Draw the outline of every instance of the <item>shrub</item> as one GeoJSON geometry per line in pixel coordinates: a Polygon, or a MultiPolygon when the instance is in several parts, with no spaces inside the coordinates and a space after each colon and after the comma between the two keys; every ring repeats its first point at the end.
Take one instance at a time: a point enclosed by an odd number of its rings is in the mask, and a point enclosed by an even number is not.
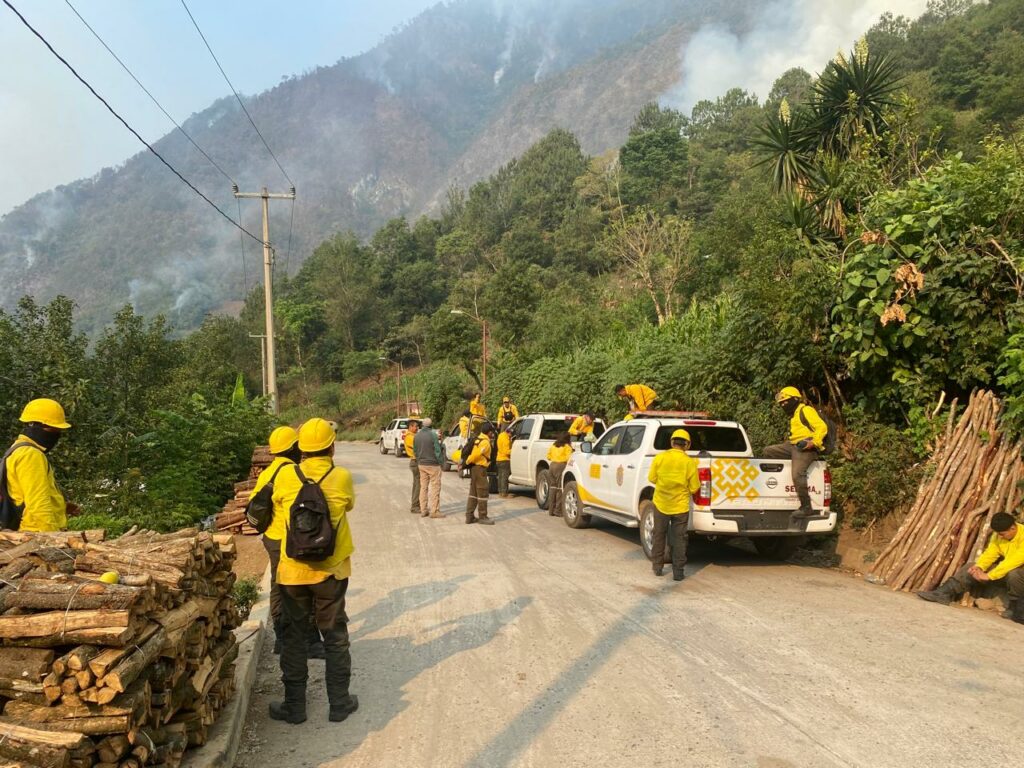
{"type": "Polygon", "coordinates": [[[253,577],[247,577],[237,581],[234,585],[232,595],[238,608],[240,614],[243,620],[247,618],[253,605],[257,602],[260,596],[260,585],[258,580],[253,577]]]}

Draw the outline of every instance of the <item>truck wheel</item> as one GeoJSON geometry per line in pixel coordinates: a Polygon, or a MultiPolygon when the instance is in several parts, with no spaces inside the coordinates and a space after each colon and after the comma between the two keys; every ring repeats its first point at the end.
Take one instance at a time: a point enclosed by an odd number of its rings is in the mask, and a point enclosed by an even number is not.
{"type": "Polygon", "coordinates": [[[379,451],[381,455],[385,455],[388,453],[388,449],[385,447],[385,443],[383,437],[379,441],[379,451]]]}
{"type": "Polygon", "coordinates": [[[549,505],[551,476],[549,471],[545,469],[537,473],[535,488],[535,496],[538,507],[543,510],[547,510],[549,505]]]}
{"type": "Polygon", "coordinates": [[[582,512],[583,507],[575,481],[570,481],[565,484],[563,491],[563,519],[567,526],[574,529],[580,529],[588,527],[591,521],[591,516],[582,512]]]}
{"type": "Polygon", "coordinates": [[[448,472],[452,470],[454,466],[449,460],[445,451],[442,448],[442,472],[448,472]]]}
{"type": "Polygon", "coordinates": [[[643,500],[639,506],[640,520],[640,540],[642,548],[647,559],[653,562],[653,543],[654,527],[656,508],[651,500],[643,500]]]}
{"type": "Polygon", "coordinates": [[[752,541],[758,554],[765,558],[775,560],[785,560],[792,556],[803,543],[803,537],[797,536],[773,536],[771,537],[753,537],[752,541]]]}
{"type": "Polygon", "coordinates": [[[399,459],[403,457],[404,453],[404,446],[400,446],[399,442],[396,441],[394,445],[394,452],[395,458],[399,459]]]}

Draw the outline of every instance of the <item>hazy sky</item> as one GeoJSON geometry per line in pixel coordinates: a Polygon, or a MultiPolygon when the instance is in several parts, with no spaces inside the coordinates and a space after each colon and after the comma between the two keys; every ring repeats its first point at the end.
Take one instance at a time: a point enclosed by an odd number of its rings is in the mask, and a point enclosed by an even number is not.
{"type": "MultiPolygon", "coordinates": [[[[95,173],[104,167],[119,164],[143,146],[116,121],[19,21],[4,4],[0,8],[0,215],[39,192],[95,173]]],[[[281,78],[367,50],[393,29],[438,0],[190,0],[189,6],[236,88],[249,95],[275,85],[281,78]]],[[[75,7],[179,123],[229,91],[178,0],[71,0],[75,7]]],[[[80,22],[64,0],[10,0],[35,28],[148,140],[155,140],[174,128],[80,22]]]]}

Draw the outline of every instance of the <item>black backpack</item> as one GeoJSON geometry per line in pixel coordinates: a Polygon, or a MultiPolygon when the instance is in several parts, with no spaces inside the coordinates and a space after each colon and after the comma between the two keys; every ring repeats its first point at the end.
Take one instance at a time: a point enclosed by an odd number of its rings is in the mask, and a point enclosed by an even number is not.
{"type": "MultiPolygon", "coordinates": [[[[826,415],[816,410],[817,414],[827,426],[827,432],[823,442],[822,455],[827,455],[833,453],[836,447],[836,427],[835,422],[826,415]]],[[[808,430],[814,431],[808,420],[804,415],[803,408],[810,406],[801,405],[799,408],[799,417],[801,421],[808,430]]]]}
{"type": "Polygon", "coordinates": [[[274,513],[272,499],[274,487],[274,482],[278,474],[286,464],[281,464],[267,483],[255,494],[251,496],[245,510],[247,522],[260,534],[264,533],[269,527],[273,519],[274,513]]]}
{"type": "Polygon", "coordinates": [[[333,470],[333,466],[316,482],[305,477],[297,464],[294,471],[302,484],[296,497],[291,506],[285,552],[288,558],[302,562],[317,562],[325,560],[334,554],[337,535],[337,530],[332,523],[330,510],[320,484],[333,470]]]}
{"type": "Polygon", "coordinates": [[[16,443],[0,458],[0,529],[17,531],[20,527],[24,506],[15,504],[8,491],[6,459],[16,450],[21,447],[30,447],[38,450],[35,445],[25,442],[16,443]]]}

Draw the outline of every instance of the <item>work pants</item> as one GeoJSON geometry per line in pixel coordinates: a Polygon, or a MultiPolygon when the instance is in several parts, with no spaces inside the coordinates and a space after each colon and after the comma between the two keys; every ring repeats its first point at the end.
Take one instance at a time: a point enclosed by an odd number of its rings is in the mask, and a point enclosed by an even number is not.
{"type": "Polygon", "coordinates": [[[1014,601],[1024,598],[1024,566],[1018,568],[1011,571],[1002,579],[994,581],[980,582],[973,578],[968,571],[974,564],[969,562],[959,569],[945,584],[953,586],[958,594],[969,592],[976,597],[989,597],[997,590],[999,586],[1005,584],[1008,594],[1009,600],[1014,601]]]}
{"type": "Polygon", "coordinates": [[[413,479],[411,498],[411,503],[410,512],[418,515],[421,511],[421,482],[417,459],[414,458],[410,460],[410,467],[413,479]]]}
{"type": "Polygon", "coordinates": [[[341,706],[348,696],[351,673],[351,656],[345,602],[348,580],[330,577],[324,581],[311,585],[282,585],[281,590],[283,612],[287,620],[284,642],[280,660],[286,702],[304,703],[308,672],[308,633],[301,629],[313,622],[323,637],[325,656],[325,681],[330,706],[341,706]]]}
{"type": "Polygon", "coordinates": [[[511,463],[508,459],[496,462],[497,472],[497,477],[498,491],[500,496],[504,496],[508,495],[509,480],[511,469],[511,463]]]}
{"type": "Polygon", "coordinates": [[[791,459],[791,468],[794,486],[802,507],[811,508],[811,504],[808,486],[808,475],[811,465],[819,459],[819,452],[815,449],[804,451],[789,442],[766,447],[761,453],[761,458],[780,459],[791,459]]]}
{"type": "Polygon", "coordinates": [[[277,571],[280,560],[282,541],[269,538],[263,534],[262,541],[269,558],[271,579],[270,592],[270,612],[272,621],[275,626],[280,625],[282,610],[280,588],[277,582],[277,571]]]}
{"type": "Polygon", "coordinates": [[[422,465],[418,467],[419,477],[419,505],[422,516],[436,516],[440,514],[440,501],[442,469],[440,465],[422,465]]]}
{"type": "Polygon", "coordinates": [[[556,516],[563,516],[562,501],[562,475],[566,466],[566,462],[555,462],[550,465],[549,470],[550,481],[549,486],[549,506],[548,504],[549,515],[556,516]]]}
{"type": "Polygon", "coordinates": [[[470,481],[469,494],[467,502],[466,517],[467,521],[474,519],[476,511],[480,519],[487,518],[487,508],[489,493],[489,480],[487,474],[487,467],[474,463],[470,468],[470,481]]]}
{"type": "Polygon", "coordinates": [[[671,562],[674,576],[682,576],[687,557],[688,533],[688,513],[666,515],[655,508],[652,552],[653,556],[652,563],[655,567],[666,564],[666,545],[669,541],[671,545],[671,562]]]}

